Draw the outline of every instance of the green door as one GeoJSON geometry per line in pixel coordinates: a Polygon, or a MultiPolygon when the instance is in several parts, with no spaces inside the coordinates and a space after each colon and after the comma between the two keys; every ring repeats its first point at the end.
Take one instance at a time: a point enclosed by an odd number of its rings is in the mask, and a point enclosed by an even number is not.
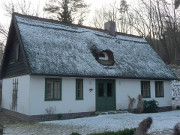
{"type": "Polygon", "coordinates": [[[115,96],[115,80],[98,80],[100,79],[96,80],[96,111],[105,111],[114,110],[116,109],[115,96]]]}

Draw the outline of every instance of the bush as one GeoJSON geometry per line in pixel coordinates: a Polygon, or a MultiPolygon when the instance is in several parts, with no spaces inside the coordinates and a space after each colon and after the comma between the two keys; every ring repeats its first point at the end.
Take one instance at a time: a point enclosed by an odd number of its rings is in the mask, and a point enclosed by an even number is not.
{"type": "Polygon", "coordinates": [[[143,112],[146,113],[154,113],[158,112],[159,106],[158,107],[158,102],[155,100],[151,100],[149,101],[144,101],[144,108],[143,112]]]}
{"type": "Polygon", "coordinates": [[[125,129],[121,131],[113,132],[109,132],[99,133],[89,134],[92,135],[133,135],[136,129],[134,128],[132,129],[125,129]]]}
{"type": "Polygon", "coordinates": [[[179,105],[175,107],[177,108],[175,109],[180,110],[180,106],[179,105]]]}
{"type": "Polygon", "coordinates": [[[78,133],[72,132],[74,133],[70,134],[71,135],[81,135],[78,133]]]}
{"type": "Polygon", "coordinates": [[[57,117],[59,119],[63,118],[62,117],[62,114],[58,114],[57,117]]]}

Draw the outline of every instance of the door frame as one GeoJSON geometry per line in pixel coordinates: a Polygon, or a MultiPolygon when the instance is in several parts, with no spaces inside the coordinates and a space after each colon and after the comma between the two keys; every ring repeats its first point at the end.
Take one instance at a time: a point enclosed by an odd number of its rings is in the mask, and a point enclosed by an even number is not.
{"type": "MultiPolygon", "coordinates": [[[[95,79],[95,104],[96,102],[95,106],[96,112],[97,110],[97,82],[100,81],[106,82],[107,81],[114,81],[114,99],[115,111],[116,109],[116,79],[95,79]]],[[[110,111],[110,110],[109,109],[109,111],[110,111]]]]}

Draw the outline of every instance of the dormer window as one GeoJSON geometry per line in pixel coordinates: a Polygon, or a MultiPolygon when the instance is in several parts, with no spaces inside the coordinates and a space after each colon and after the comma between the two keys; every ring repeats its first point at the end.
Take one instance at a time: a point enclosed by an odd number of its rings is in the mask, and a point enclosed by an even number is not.
{"type": "Polygon", "coordinates": [[[112,66],[114,63],[114,58],[113,53],[109,50],[103,50],[105,51],[101,51],[98,55],[97,61],[101,64],[107,66],[112,66]]]}
{"type": "Polygon", "coordinates": [[[108,56],[106,52],[101,52],[99,55],[99,59],[102,60],[108,60],[108,56]]]}

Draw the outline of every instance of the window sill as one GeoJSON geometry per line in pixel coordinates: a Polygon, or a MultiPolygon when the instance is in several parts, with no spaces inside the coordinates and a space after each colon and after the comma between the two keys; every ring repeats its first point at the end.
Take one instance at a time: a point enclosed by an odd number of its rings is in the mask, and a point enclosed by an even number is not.
{"type": "Polygon", "coordinates": [[[62,101],[62,99],[45,99],[45,101],[62,101]]]}
{"type": "Polygon", "coordinates": [[[145,98],[152,98],[150,97],[142,97],[145,98]]]}
{"type": "Polygon", "coordinates": [[[76,100],[83,100],[83,98],[79,98],[77,99],[76,97],[76,100]]]}

